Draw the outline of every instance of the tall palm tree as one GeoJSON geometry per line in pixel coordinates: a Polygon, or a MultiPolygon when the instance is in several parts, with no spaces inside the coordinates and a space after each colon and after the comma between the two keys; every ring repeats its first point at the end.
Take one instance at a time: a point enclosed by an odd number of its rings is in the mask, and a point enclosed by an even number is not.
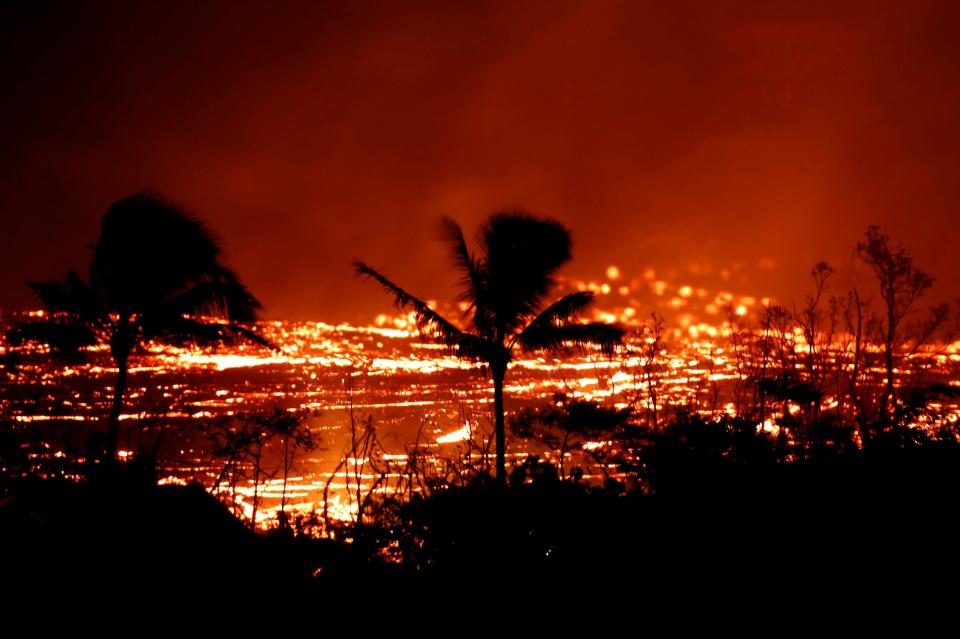
{"type": "Polygon", "coordinates": [[[375,279],[393,298],[398,309],[413,309],[421,332],[452,348],[462,357],[487,363],[493,377],[497,479],[502,486],[506,480],[503,386],[506,373],[514,352],[565,352],[595,348],[609,352],[622,342],[623,332],[618,326],[601,323],[581,323],[577,320],[594,302],[591,292],[573,292],[546,306],[548,296],[557,283],[556,274],[560,267],[571,259],[570,232],[554,220],[536,218],[522,211],[505,211],[494,214],[482,225],[477,239],[482,248],[480,255],[471,254],[459,225],[451,219],[444,219],[444,238],[450,247],[453,263],[461,275],[459,301],[467,302],[470,330],[462,330],[428,306],[426,302],[412,295],[363,262],[355,262],[357,274],[375,279]]]}
{"type": "Polygon", "coordinates": [[[20,329],[28,335],[44,334],[47,341],[63,343],[57,336],[60,332],[72,337],[66,342],[72,346],[106,343],[117,368],[105,447],[105,458],[112,461],[116,456],[121,414],[130,358],[137,347],[149,339],[177,343],[204,343],[244,338],[267,344],[263,339],[236,322],[254,321],[260,305],[232,271],[221,263],[219,243],[205,225],[181,208],[153,193],[139,193],[115,202],[103,217],[99,239],[93,249],[88,281],[71,271],[64,280],[28,283],[52,317],[44,328],[25,326],[20,329]],[[203,321],[212,316],[226,321],[203,321]]]}

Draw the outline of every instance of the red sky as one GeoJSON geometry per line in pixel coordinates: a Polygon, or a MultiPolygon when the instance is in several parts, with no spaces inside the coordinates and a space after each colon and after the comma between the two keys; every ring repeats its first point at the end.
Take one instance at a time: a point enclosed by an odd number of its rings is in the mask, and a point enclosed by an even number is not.
{"type": "Polygon", "coordinates": [[[6,86],[0,108],[1,309],[32,306],[24,280],[56,277],[70,268],[85,269],[100,217],[113,200],[150,188],[190,207],[220,234],[230,262],[266,305],[267,316],[342,320],[369,316],[388,307],[384,295],[352,278],[349,261],[360,256],[426,298],[452,297],[452,276],[443,271],[444,251],[435,241],[438,217],[451,214],[470,231],[496,208],[520,206],[567,223],[576,235],[570,275],[598,278],[609,263],[636,275],[649,266],[683,280],[692,267],[714,273],[739,261],[753,279],[737,285],[786,298],[797,293],[812,263],[824,258],[843,266],[868,223],[881,223],[913,249],[921,265],[937,276],[942,294],[956,292],[960,266],[957,247],[960,192],[960,4],[953,2],[733,2],[277,3],[239,10],[236,3],[44,3],[15,0],[0,7],[0,70],[6,86]],[[777,265],[757,270],[762,257],[777,265]]]}

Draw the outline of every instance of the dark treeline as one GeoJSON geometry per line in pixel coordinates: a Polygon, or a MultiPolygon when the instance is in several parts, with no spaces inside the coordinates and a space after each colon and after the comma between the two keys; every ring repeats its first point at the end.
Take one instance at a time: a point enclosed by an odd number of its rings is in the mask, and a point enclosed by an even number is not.
{"type": "Polygon", "coordinates": [[[960,439],[952,406],[959,388],[936,367],[939,345],[950,344],[956,319],[948,306],[920,309],[933,280],[882,229],[871,227],[855,250],[865,276],[831,288],[837,274],[825,263],[813,268],[813,292],[792,307],[766,305],[752,325],[730,311],[725,345],[737,373],[724,389],[709,387],[692,402],[675,400],[665,388],[663,319],[656,317],[637,331],[579,320],[594,301],[588,292],[552,299],[557,273],[572,256],[567,229],[521,212],[497,214],[479,231],[480,252],[474,255],[456,223],[444,225],[469,311],[462,328],[360,261],[357,272],[381,283],[399,307],[415,311],[422,331],[460,356],[487,364],[494,385],[493,436],[478,448],[439,466],[419,440],[410,444],[401,472],[388,473],[374,419],[351,415],[348,459],[369,459],[368,465],[336,469],[357,482],[354,518],[333,520],[328,512],[287,514],[286,481],[300,458],[321,445],[302,412],[267,411],[203,425],[208,456],[221,469],[213,487],[158,485],[157,443],[122,461],[116,458],[127,365],[148,340],[200,343],[249,339],[269,349],[250,323],[259,304],[219,258],[219,247],[201,223],[156,196],[133,196],[114,205],[105,217],[88,276],[32,285],[49,313],[43,321],[24,323],[7,334],[8,357],[18,345],[46,342],[53,356],[78,357],[86,345],[106,344],[118,368],[111,405],[82,462],[54,479],[24,470],[24,439],[36,434],[5,418],[1,441],[0,528],[7,548],[18,549],[9,574],[38,580],[55,575],[82,582],[94,573],[132,579],[244,578],[259,583],[337,584],[415,578],[446,582],[495,576],[506,588],[545,578],[575,585],[611,575],[645,589],[720,587],[735,575],[780,582],[832,574],[830,588],[954,563],[952,506],[960,493],[960,439]],[[561,396],[547,404],[506,413],[503,383],[514,353],[597,353],[633,363],[637,397],[628,407],[613,407],[561,396]],[[277,524],[266,531],[256,530],[260,479],[268,470],[284,482],[277,524]],[[252,515],[238,508],[237,486],[253,479],[252,515]],[[508,442],[534,451],[507,465],[508,442]]]}

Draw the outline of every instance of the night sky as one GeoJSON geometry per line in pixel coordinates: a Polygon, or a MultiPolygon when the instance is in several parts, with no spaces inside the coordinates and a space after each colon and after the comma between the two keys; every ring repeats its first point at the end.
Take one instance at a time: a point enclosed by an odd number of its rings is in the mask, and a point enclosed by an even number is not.
{"type": "Polygon", "coordinates": [[[265,3],[257,10],[235,3],[48,3],[12,1],[0,4],[0,65],[4,86],[0,109],[1,310],[35,307],[23,280],[60,277],[68,268],[85,269],[102,214],[113,200],[151,188],[191,208],[219,233],[234,268],[265,304],[268,318],[365,319],[389,306],[383,294],[354,280],[349,260],[359,256],[426,298],[452,298],[454,276],[442,270],[445,249],[435,241],[439,216],[452,215],[470,232],[494,209],[519,206],[561,220],[575,232],[570,275],[598,279],[610,263],[637,277],[649,266],[679,282],[695,276],[736,292],[791,296],[799,294],[811,264],[823,258],[845,267],[867,224],[881,223],[913,249],[944,295],[958,292],[960,204],[960,2],[759,2],[327,3],[265,3]],[[720,281],[719,272],[737,263],[747,280],[720,281]]]}

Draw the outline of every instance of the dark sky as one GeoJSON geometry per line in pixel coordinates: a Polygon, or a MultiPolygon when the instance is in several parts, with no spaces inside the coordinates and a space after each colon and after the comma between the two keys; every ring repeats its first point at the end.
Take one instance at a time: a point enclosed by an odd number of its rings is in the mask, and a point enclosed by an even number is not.
{"type": "Polygon", "coordinates": [[[436,237],[438,217],[451,214],[471,230],[495,208],[518,205],[565,222],[576,234],[570,275],[598,278],[609,263],[635,275],[649,266],[680,279],[740,262],[747,271],[766,258],[752,292],[794,296],[812,264],[823,257],[844,266],[868,222],[885,224],[947,288],[956,287],[960,258],[957,248],[960,193],[960,2],[758,2],[328,3],[184,3],[53,4],[13,1],[0,7],[0,67],[4,84],[0,113],[0,212],[2,227],[0,309],[32,306],[24,279],[50,278],[86,265],[100,217],[112,201],[142,189],[155,189],[190,207],[220,234],[230,262],[267,306],[267,316],[338,320],[365,317],[388,307],[385,296],[353,279],[349,259],[361,256],[423,296],[444,298],[452,289],[436,237]]]}

